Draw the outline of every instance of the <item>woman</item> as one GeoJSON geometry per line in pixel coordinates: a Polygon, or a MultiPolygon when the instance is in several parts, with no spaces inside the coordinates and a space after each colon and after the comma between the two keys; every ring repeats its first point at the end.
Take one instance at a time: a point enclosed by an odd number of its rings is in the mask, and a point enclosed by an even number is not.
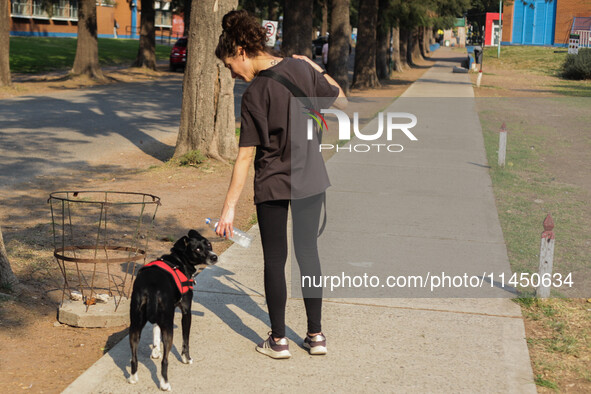
{"type": "MultiPolygon", "coordinates": [[[[231,72],[233,78],[238,78],[251,83],[242,96],[241,128],[238,154],[216,232],[220,236],[232,234],[235,207],[245,183],[250,163],[255,159],[254,201],[256,205],[264,256],[264,277],[265,291],[272,331],[267,339],[257,346],[256,350],[273,358],[287,358],[291,356],[285,332],[285,309],[287,293],[284,269],[287,257],[287,215],[291,203],[296,255],[301,270],[303,262],[319,275],[320,269],[316,241],[320,212],[325,190],[329,185],[328,178],[314,184],[313,188],[294,205],[291,192],[291,165],[289,111],[291,93],[284,85],[273,79],[257,75],[263,70],[270,70],[286,78],[296,85],[309,97],[346,97],[337,83],[318,66],[306,57],[282,58],[267,51],[265,29],[244,10],[232,11],[225,15],[222,22],[223,28],[215,54],[231,72]]],[[[311,354],[326,354],[326,341],[321,328],[322,296],[314,298],[304,298],[308,324],[308,329],[304,344],[311,354]]]]}

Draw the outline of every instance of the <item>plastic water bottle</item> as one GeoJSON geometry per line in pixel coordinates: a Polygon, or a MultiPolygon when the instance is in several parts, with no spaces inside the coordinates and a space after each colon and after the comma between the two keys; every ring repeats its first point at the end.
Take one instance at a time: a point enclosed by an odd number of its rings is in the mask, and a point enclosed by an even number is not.
{"type": "MultiPolygon", "coordinates": [[[[236,228],[233,228],[234,235],[228,238],[237,244],[245,248],[249,247],[251,243],[253,238],[248,234],[236,228]]],[[[217,227],[219,219],[212,219],[208,218],[204,221],[215,231],[217,227]]]]}

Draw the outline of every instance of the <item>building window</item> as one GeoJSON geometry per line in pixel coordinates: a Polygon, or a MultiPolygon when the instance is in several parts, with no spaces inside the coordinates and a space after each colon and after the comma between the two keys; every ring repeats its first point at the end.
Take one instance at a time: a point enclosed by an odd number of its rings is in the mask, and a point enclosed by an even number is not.
{"type": "Polygon", "coordinates": [[[11,0],[11,16],[16,17],[22,16],[26,17],[30,17],[31,13],[30,5],[28,1],[29,0],[11,0]]]}
{"type": "Polygon", "coordinates": [[[97,6],[108,7],[114,7],[116,4],[116,0],[98,0],[96,3],[97,6]]]}
{"type": "Polygon", "coordinates": [[[33,0],[32,3],[32,16],[33,18],[42,19],[49,19],[49,16],[48,12],[43,4],[44,3],[40,0],[33,0]]]}
{"type": "Polygon", "coordinates": [[[54,0],[52,7],[52,19],[61,20],[77,20],[78,16],[78,4],[76,0],[54,0]]]}
{"type": "Polygon", "coordinates": [[[53,0],[50,5],[41,0],[11,0],[11,17],[21,17],[39,19],[70,20],[74,21],[78,19],[78,4],[77,0],[53,0]]]}
{"type": "Polygon", "coordinates": [[[155,27],[172,27],[172,13],[170,9],[171,2],[158,1],[154,1],[155,17],[155,27]]]}

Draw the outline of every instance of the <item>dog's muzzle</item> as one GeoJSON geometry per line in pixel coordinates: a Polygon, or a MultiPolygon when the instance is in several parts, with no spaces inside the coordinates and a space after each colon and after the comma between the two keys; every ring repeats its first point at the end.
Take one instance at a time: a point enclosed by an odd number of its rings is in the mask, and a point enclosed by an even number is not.
{"type": "Polygon", "coordinates": [[[213,252],[209,252],[207,258],[208,263],[213,265],[217,263],[218,259],[218,256],[213,252]]]}

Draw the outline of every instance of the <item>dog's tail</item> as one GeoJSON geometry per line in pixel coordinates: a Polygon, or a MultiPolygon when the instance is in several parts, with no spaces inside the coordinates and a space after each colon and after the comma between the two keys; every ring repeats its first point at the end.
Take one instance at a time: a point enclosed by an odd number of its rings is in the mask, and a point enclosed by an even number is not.
{"type": "Polygon", "coordinates": [[[156,292],[148,292],[147,297],[147,313],[148,321],[156,321],[158,315],[159,303],[159,296],[158,291],[154,291],[156,292]]]}

